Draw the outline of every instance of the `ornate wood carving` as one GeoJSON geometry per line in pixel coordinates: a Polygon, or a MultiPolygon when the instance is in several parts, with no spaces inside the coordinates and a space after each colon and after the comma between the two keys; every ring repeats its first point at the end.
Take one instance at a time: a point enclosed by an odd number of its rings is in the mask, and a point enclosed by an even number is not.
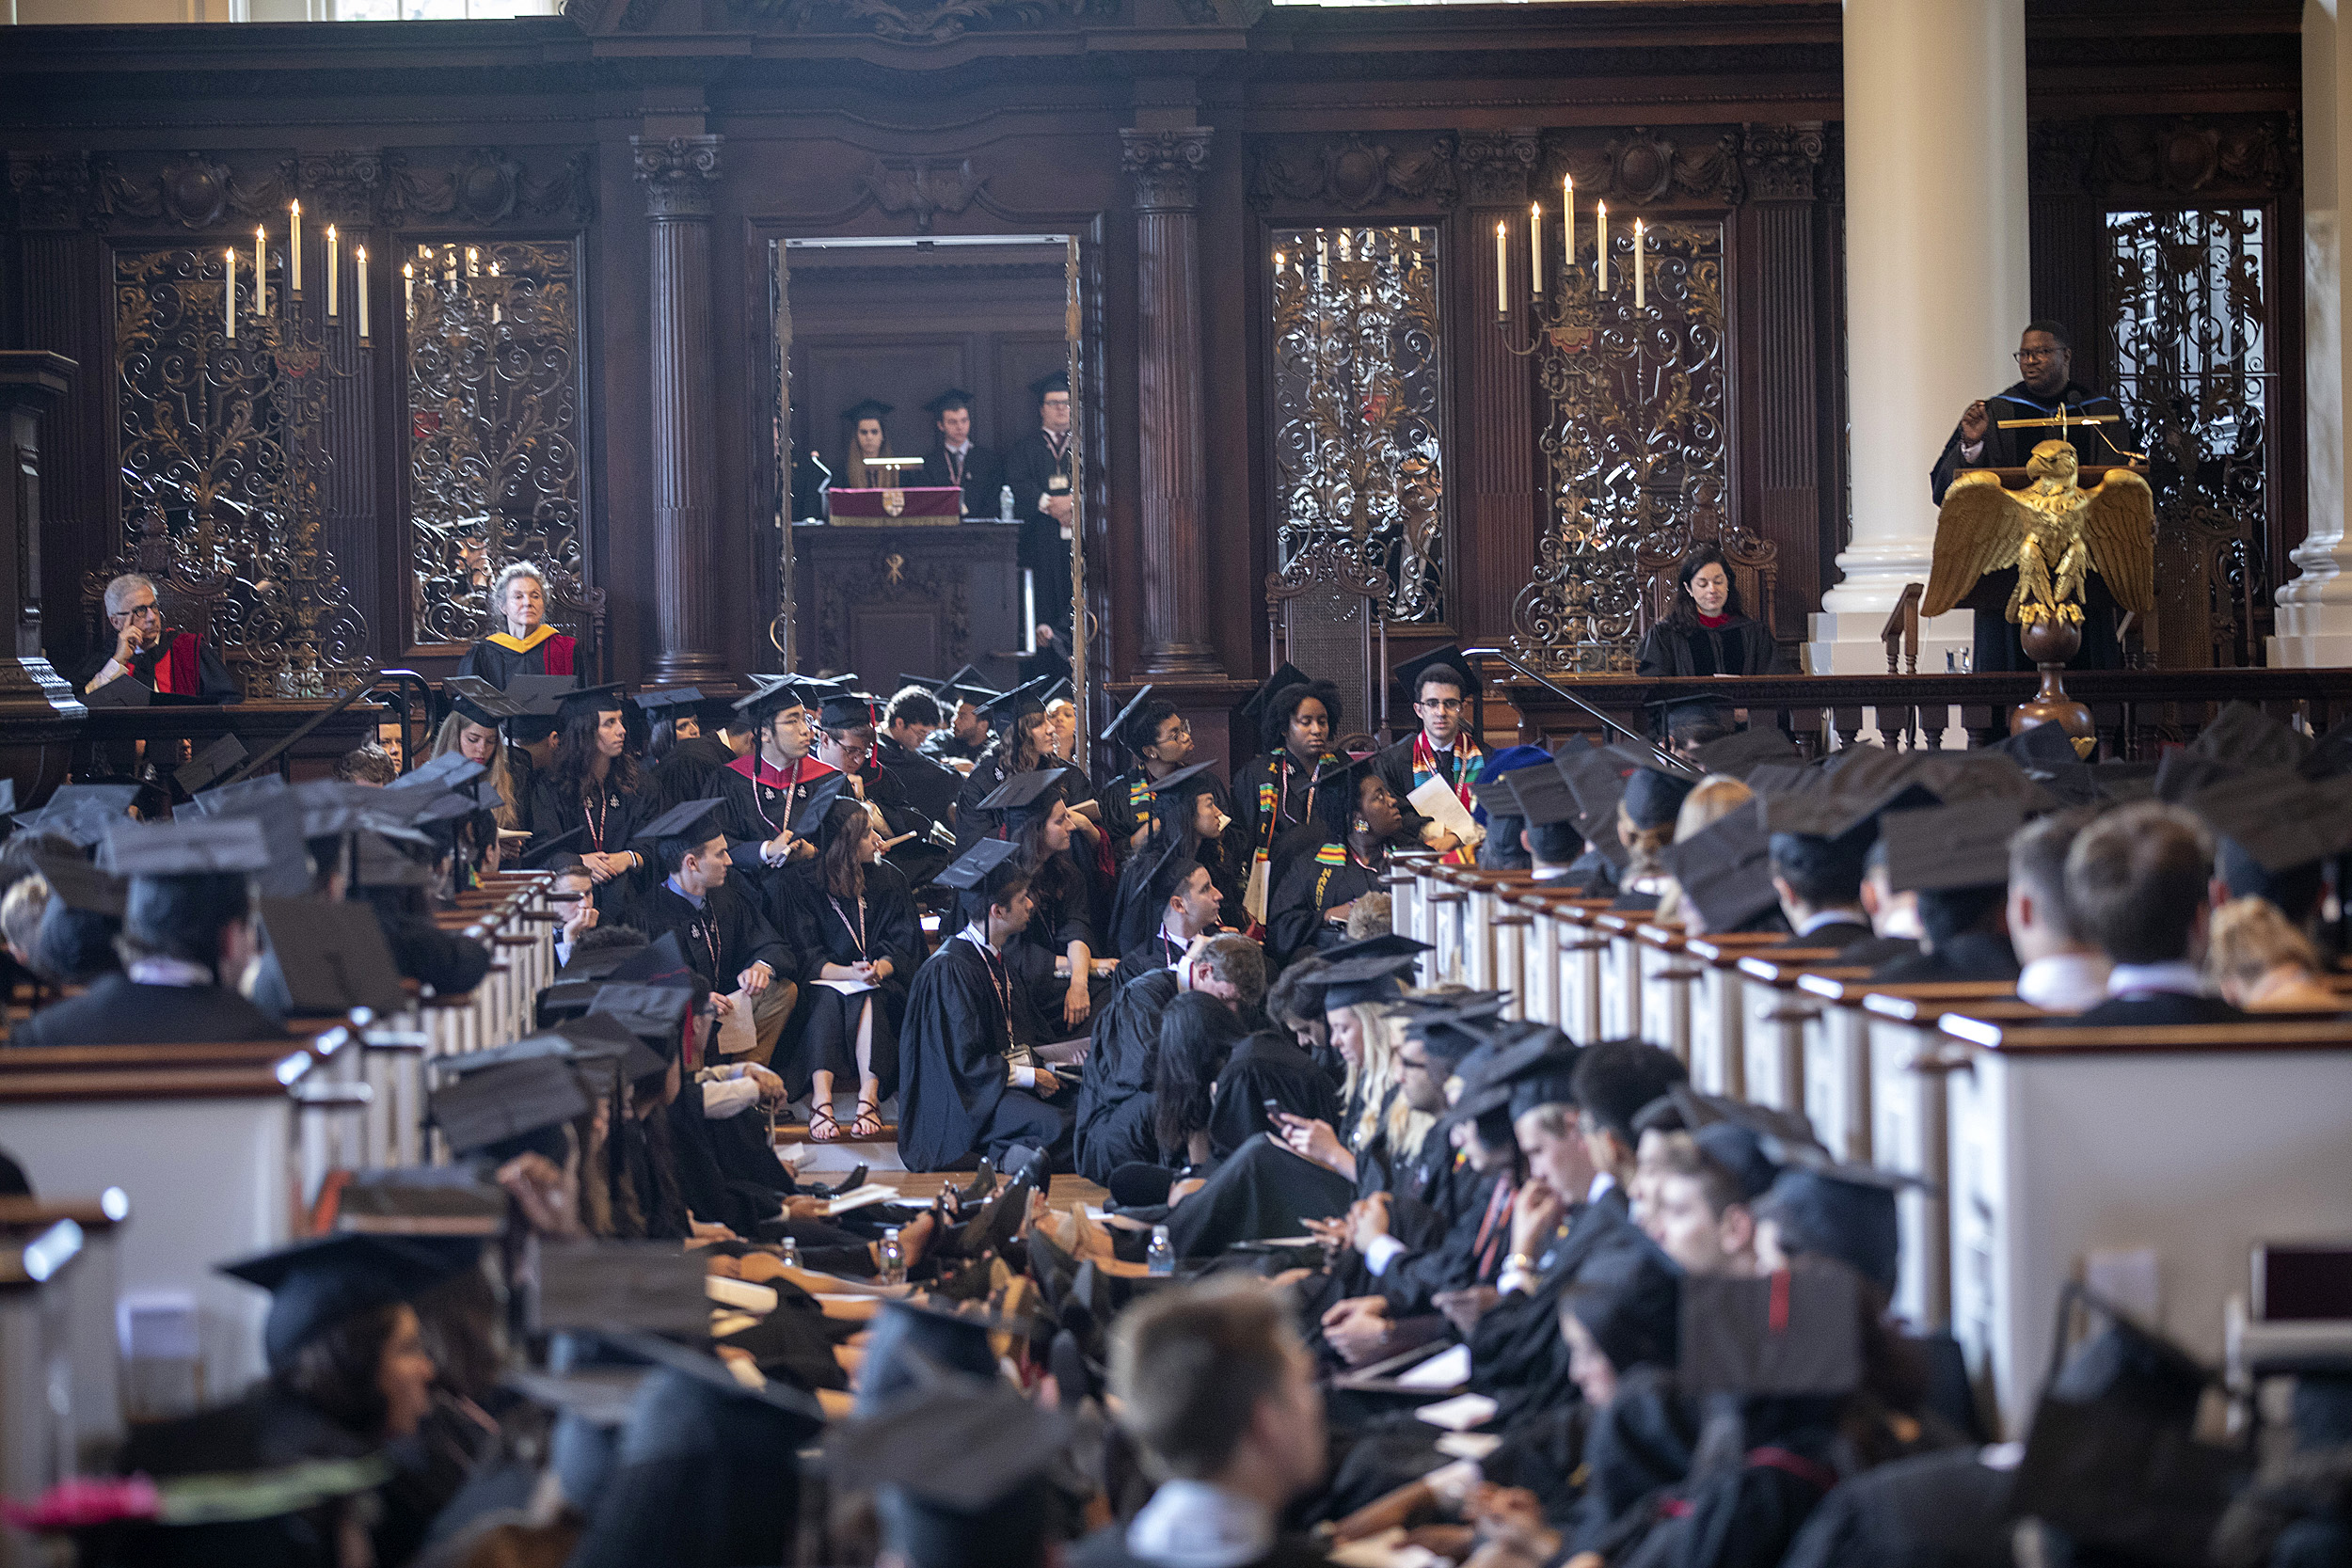
{"type": "MultiPolygon", "coordinates": [[[[1714,206],[1738,205],[1747,195],[1742,161],[1743,134],[1740,128],[1721,128],[1707,141],[1710,127],[1681,127],[1671,136],[1636,126],[1621,132],[1555,132],[1546,135],[1542,183],[1556,197],[1562,174],[1573,174],[1580,202],[1602,198],[1637,208],[1678,199],[1714,206]]],[[[1776,138],[1767,135],[1762,156],[1773,157],[1776,138]]]]}
{"type": "Polygon", "coordinates": [[[509,222],[584,224],[594,216],[594,151],[591,148],[531,150],[527,154],[483,145],[452,156],[448,150],[354,149],[223,156],[199,151],[164,155],[69,152],[16,152],[9,154],[9,182],[22,225],[44,229],[86,227],[96,230],[164,226],[199,232],[282,219],[288,200],[300,197],[317,223],[333,222],[357,230],[372,224],[395,228],[420,220],[489,228],[509,222]]]}
{"type": "Polygon", "coordinates": [[[1540,138],[1532,129],[1499,132],[1463,132],[1457,138],[1457,151],[1467,198],[1472,206],[1506,206],[1516,208],[1527,200],[1527,178],[1535,169],[1540,154],[1540,138]]]}
{"type": "Polygon", "coordinates": [[[1122,129],[1122,168],[1134,181],[1137,212],[1194,212],[1199,206],[1200,178],[1206,167],[1213,131],[1209,127],[1152,131],[1122,129]]]}
{"type": "Polygon", "coordinates": [[[2119,117],[2084,120],[2038,119],[2030,129],[2029,175],[2035,193],[2118,196],[2144,193],[2221,199],[2274,197],[2296,188],[2300,181],[2300,120],[2288,112],[2251,115],[2119,117]]]}
{"type": "Polygon", "coordinates": [[[1373,141],[1355,132],[1312,144],[1286,138],[1262,138],[1250,144],[1253,169],[1248,199],[1262,212],[1280,201],[1338,207],[1353,213],[1378,206],[1409,203],[1453,209],[1461,199],[1460,176],[1456,159],[1458,136],[1441,132],[1422,145],[1400,148],[1386,140],[1373,141]]]}
{"type": "Polygon", "coordinates": [[[1816,197],[1815,177],[1826,150],[1827,139],[1821,121],[1774,125],[1747,124],[1742,127],[1740,156],[1748,198],[1761,201],[1810,201],[1816,197]]]}
{"type": "Polygon", "coordinates": [[[968,31],[1058,28],[1113,13],[1117,0],[730,0],[730,8],[749,19],[797,31],[839,30],[868,31],[887,40],[920,44],[951,42],[968,31]]]}
{"type": "Polygon", "coordinates": [[[818,589],[816,667],[848,670],[851,654],[850,629],[852,609],[872,604],[935,606],[946,637],[946,656],[959,665],[974,657],[971,648],[971,614],[964,562],[956,559],[923,564],[911,562],[901,553],[887,546],[876,549],[863,574],[827,573],[818,589]]]}
{"type": "Polygon", "coordinates": [[[965,158],[951,166],[942,161],[876,157],[870,170],[857,178],[854,188],[882,213],[895,217],[910,217],[917,232],[930,232],[938,215],[959,216],[970,208],[988,182],[986,176],[976,173],[971,159],[965,158]]]}

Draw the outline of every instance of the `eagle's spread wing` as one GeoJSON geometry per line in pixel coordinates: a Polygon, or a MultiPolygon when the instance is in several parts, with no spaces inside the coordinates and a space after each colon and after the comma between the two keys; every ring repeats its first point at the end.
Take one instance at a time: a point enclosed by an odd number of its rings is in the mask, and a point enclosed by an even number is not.
{"type": "Polygon", "coordinates": [[[2143,478],[2126,469],[2116,467],[2090,492],[2081,527],[2091,567],[2104,578],[2117,602],[2146,625],[2153,616],[2153,495],[2143,478]]]}
{"type": "Polygon", "coordinates": [[[1971,591],[1985,573],[2016,565],[2022,543],[2036,519],[2032,511],[2006,493],[1992,474],[1963,473],[1947,490],[1939,514],[1931,577],[1920,609],[1922,618],[1932,618],[1949,610],[1971,591]]]}

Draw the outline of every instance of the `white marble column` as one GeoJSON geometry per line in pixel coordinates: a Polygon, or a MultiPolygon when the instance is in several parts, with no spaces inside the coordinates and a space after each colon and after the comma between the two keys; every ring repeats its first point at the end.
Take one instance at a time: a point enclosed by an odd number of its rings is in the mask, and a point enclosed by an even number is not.
{"type": "Polygon", "coordinates": [[[2342,308],[2340,220],[2343,182],[2352,166],[2352,28],[2340,24],[2339,0],[2306,0],[2303,18],[2304,233],[2300,236],[2305,275],[2305,302],[2308,527],[2305,541],[2291,554],[2299,573],[2278,592],[2277,635],[2269,640],[2267,663],[2275,667],[2352,666],[2352,545],[2347,546],[2344,394],[2352,350],[2342,308]]]}
{"type": "MultiPolygon", "coordinates": [[[[1844,27],[1851,491],[1850,542],[1836,560],[1842,578],[1813,618],[1806,661],[1815,673],[1884,672],[1881,631],[1906,583],[1928,580],[1936,515],[1928,475],[1963,407],[2017,379],[2010,355],[2029,313],[2024,0],[1847,0],[1844,27]]],[[[1945,650],[1970,646],[1973,616],[1957,610],[1925,626],[1919,669],[1942,671],[1945,650]]]]}

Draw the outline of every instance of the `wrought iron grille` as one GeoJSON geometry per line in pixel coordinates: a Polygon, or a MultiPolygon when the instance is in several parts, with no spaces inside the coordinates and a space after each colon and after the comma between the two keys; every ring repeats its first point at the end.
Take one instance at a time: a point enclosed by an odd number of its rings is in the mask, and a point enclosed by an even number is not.
{"type": "Polygon", "coordinates": [[[1646,309],[1636,311],[1630,282],[1634,241],[1624,226],[1612,231],[1610,292],[1596,293],[1589,266],[1566,269],[1536,355],[1546,412],[1540,445],[1548,458],[1551,525],[1539,544],[1535,574],[1513,606],[1513,644],[1522,655],[1553,669],[1585,673],[1630,673],[1637,651],[1645,557],[1677,559],[1691,546],[1699,516],[1721,511],[1727,476],[1727,379],[1723,225],[1718,221],[1662,221],[1647,227],[1646,309]]]}
{"type": "Polygon", "coordinates": [[[1387,613],[1394,621],[1425,622],[1443,618],[1443,391],[1437,285],[1436,230],[1427,226],[1284,230],[1275,233],[1273,261],[1275,514],[1279,564],[1286,573],[1311,546],[1327,541],[1392,584],[1387,613]]]}
{"type": "Polygon", "coordinates": [[[404,262],[400,279],[406,335],[409,452],[408,546],[411,638],[426,651],[453,651],[489,631],[485,588],[506,563],[533,561],[548,574],[549,621],[593,646],[593,592],[584,588],[574,245],[566,241],[417,244],[404,262]]]}
{"type": "Polygon", "coordinates": [[[85,586],[93,606],[113,573],[134,569],[153,578],[172,625],[209,635],[246,696],[259,699],[316,697],[342,690],[365,657],[367,628],[321,538],[320,480],[328,459],[322,436],[330,382],[358,373],[352,365],[338,365],[310,302],[290,304],[283,291],[282,252],[268,254],[266,310],[252,310],[252,268],[240,266],[236,337],[228,336],[224,312],[226,257],[215,249],[176,248],[115,252],[115,354],[124,553],[85,586]]]}
{"type": "Polygon", "coordinates": [[[2160,566],[2159,659],[2162,665],[2252,664],[2259,633],[2249,611],[2265,600],[2278,483],[2268,420],[2278,394],[2268,349],[2267,236],[2264,208],[2250,206],[2174,211],[2116,211],[2107,213],[2106,322],[2118,398],[2131,417],[2155,497],[2160,566]]]}

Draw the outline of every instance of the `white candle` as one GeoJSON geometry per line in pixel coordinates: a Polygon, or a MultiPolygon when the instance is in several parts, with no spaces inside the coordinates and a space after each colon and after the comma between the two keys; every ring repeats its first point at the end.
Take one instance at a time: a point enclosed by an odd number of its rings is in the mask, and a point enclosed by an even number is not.
{"type": "MultiPolygon", "coordinates": [[[[491,319],[494,325],[502,321],[502,310],[494,290],[493,295],[491,319]]],[[[494,260],[489,268],[489,275],[494,280],[500,277],[500,266],[494,260]]]]}
{"type": "Polygon", "coordinates": [[[480,277],[479,261],[479,252],[477,247],[469,246],[466,250],[467,275],[469,278],[480,277]]]}
{"type": "Polygon", "coordinates": [[[298,199],[291,202],[290,216],[290,255],[291,287],[298,295],[303,286],[301,217],[301,209],[298,199]]]}
{"type": "Polygon", "coordinates": [[[364,245],[358,245],[355,251],[358,317],[359,341],[364,344],[370,340],[370,327],[367,252],[364,245]]]}
{"type": "Polygon", "coordinates": [[[326,318],[331,321],[337,319],[339,311],[339,238],[336,226],[330,223],[326,235],[326,261],[327,270],[326,318]]]}
{"type": "Polygon", "coordinates": [[[1317,254],[1317,277],[1318,287],[1327,282],[1327,239],[1319,232],[1316,243],[1317,254]]]}
{"type": "Polygon", "coordinates": [[[1597,203],[1597,290],[1605,294],[1609,288],[1608,272],[1608,221],[1605,199],[1597,203]]]}
{"type": "Polygon", "coordinates": [[[1644,221],[1637,217],[1634,231],[1635,302],[1637,311],[1645,309],[1645,233],[1644,221]]]}
{"type": "Polygon", "coordinates": [[[236,252],[233,246],[225,250],[225,308],[224,312],[225,337],[232,341],[236,336],[236,252]]]}
{"type": "Polygon", "coordinates": [[[267,314],[267,300],[265,277],[265,228],[257,225],[254,253],[253,311],[258,317],[267,314]]]}
{"type": "Polygon", "coordinates": [[[405,263],[403,268],[404,285],[405,316],[406,320],[413,322],[415,310],[414,300],[414,280],[415,277],[414,262],[405,263]]]}
{"type": "Polygon", "coordinates": [[[1495,254],[1497,272],[1497,310],[1499,319],[1508,315],[1507,269],[1507,243],[1506,223],[1498,220],[1496,230],[1495,254]]]}
{"type": "Polygon", "coordinates": [[[1572,175],[1564,175],[1563,188],[1564,196],[1564,266],[1573,267],[1576,260],[1575,215],[1574,187],[1572,175]]]}
{"type": "Polygon", "coordinates": [[[1541,211],[1539,203],[1532,203],[1531,208],[1530,251],[1534,295],[1540,297],[1545,292],[1541,237],[1541,211]]]}

